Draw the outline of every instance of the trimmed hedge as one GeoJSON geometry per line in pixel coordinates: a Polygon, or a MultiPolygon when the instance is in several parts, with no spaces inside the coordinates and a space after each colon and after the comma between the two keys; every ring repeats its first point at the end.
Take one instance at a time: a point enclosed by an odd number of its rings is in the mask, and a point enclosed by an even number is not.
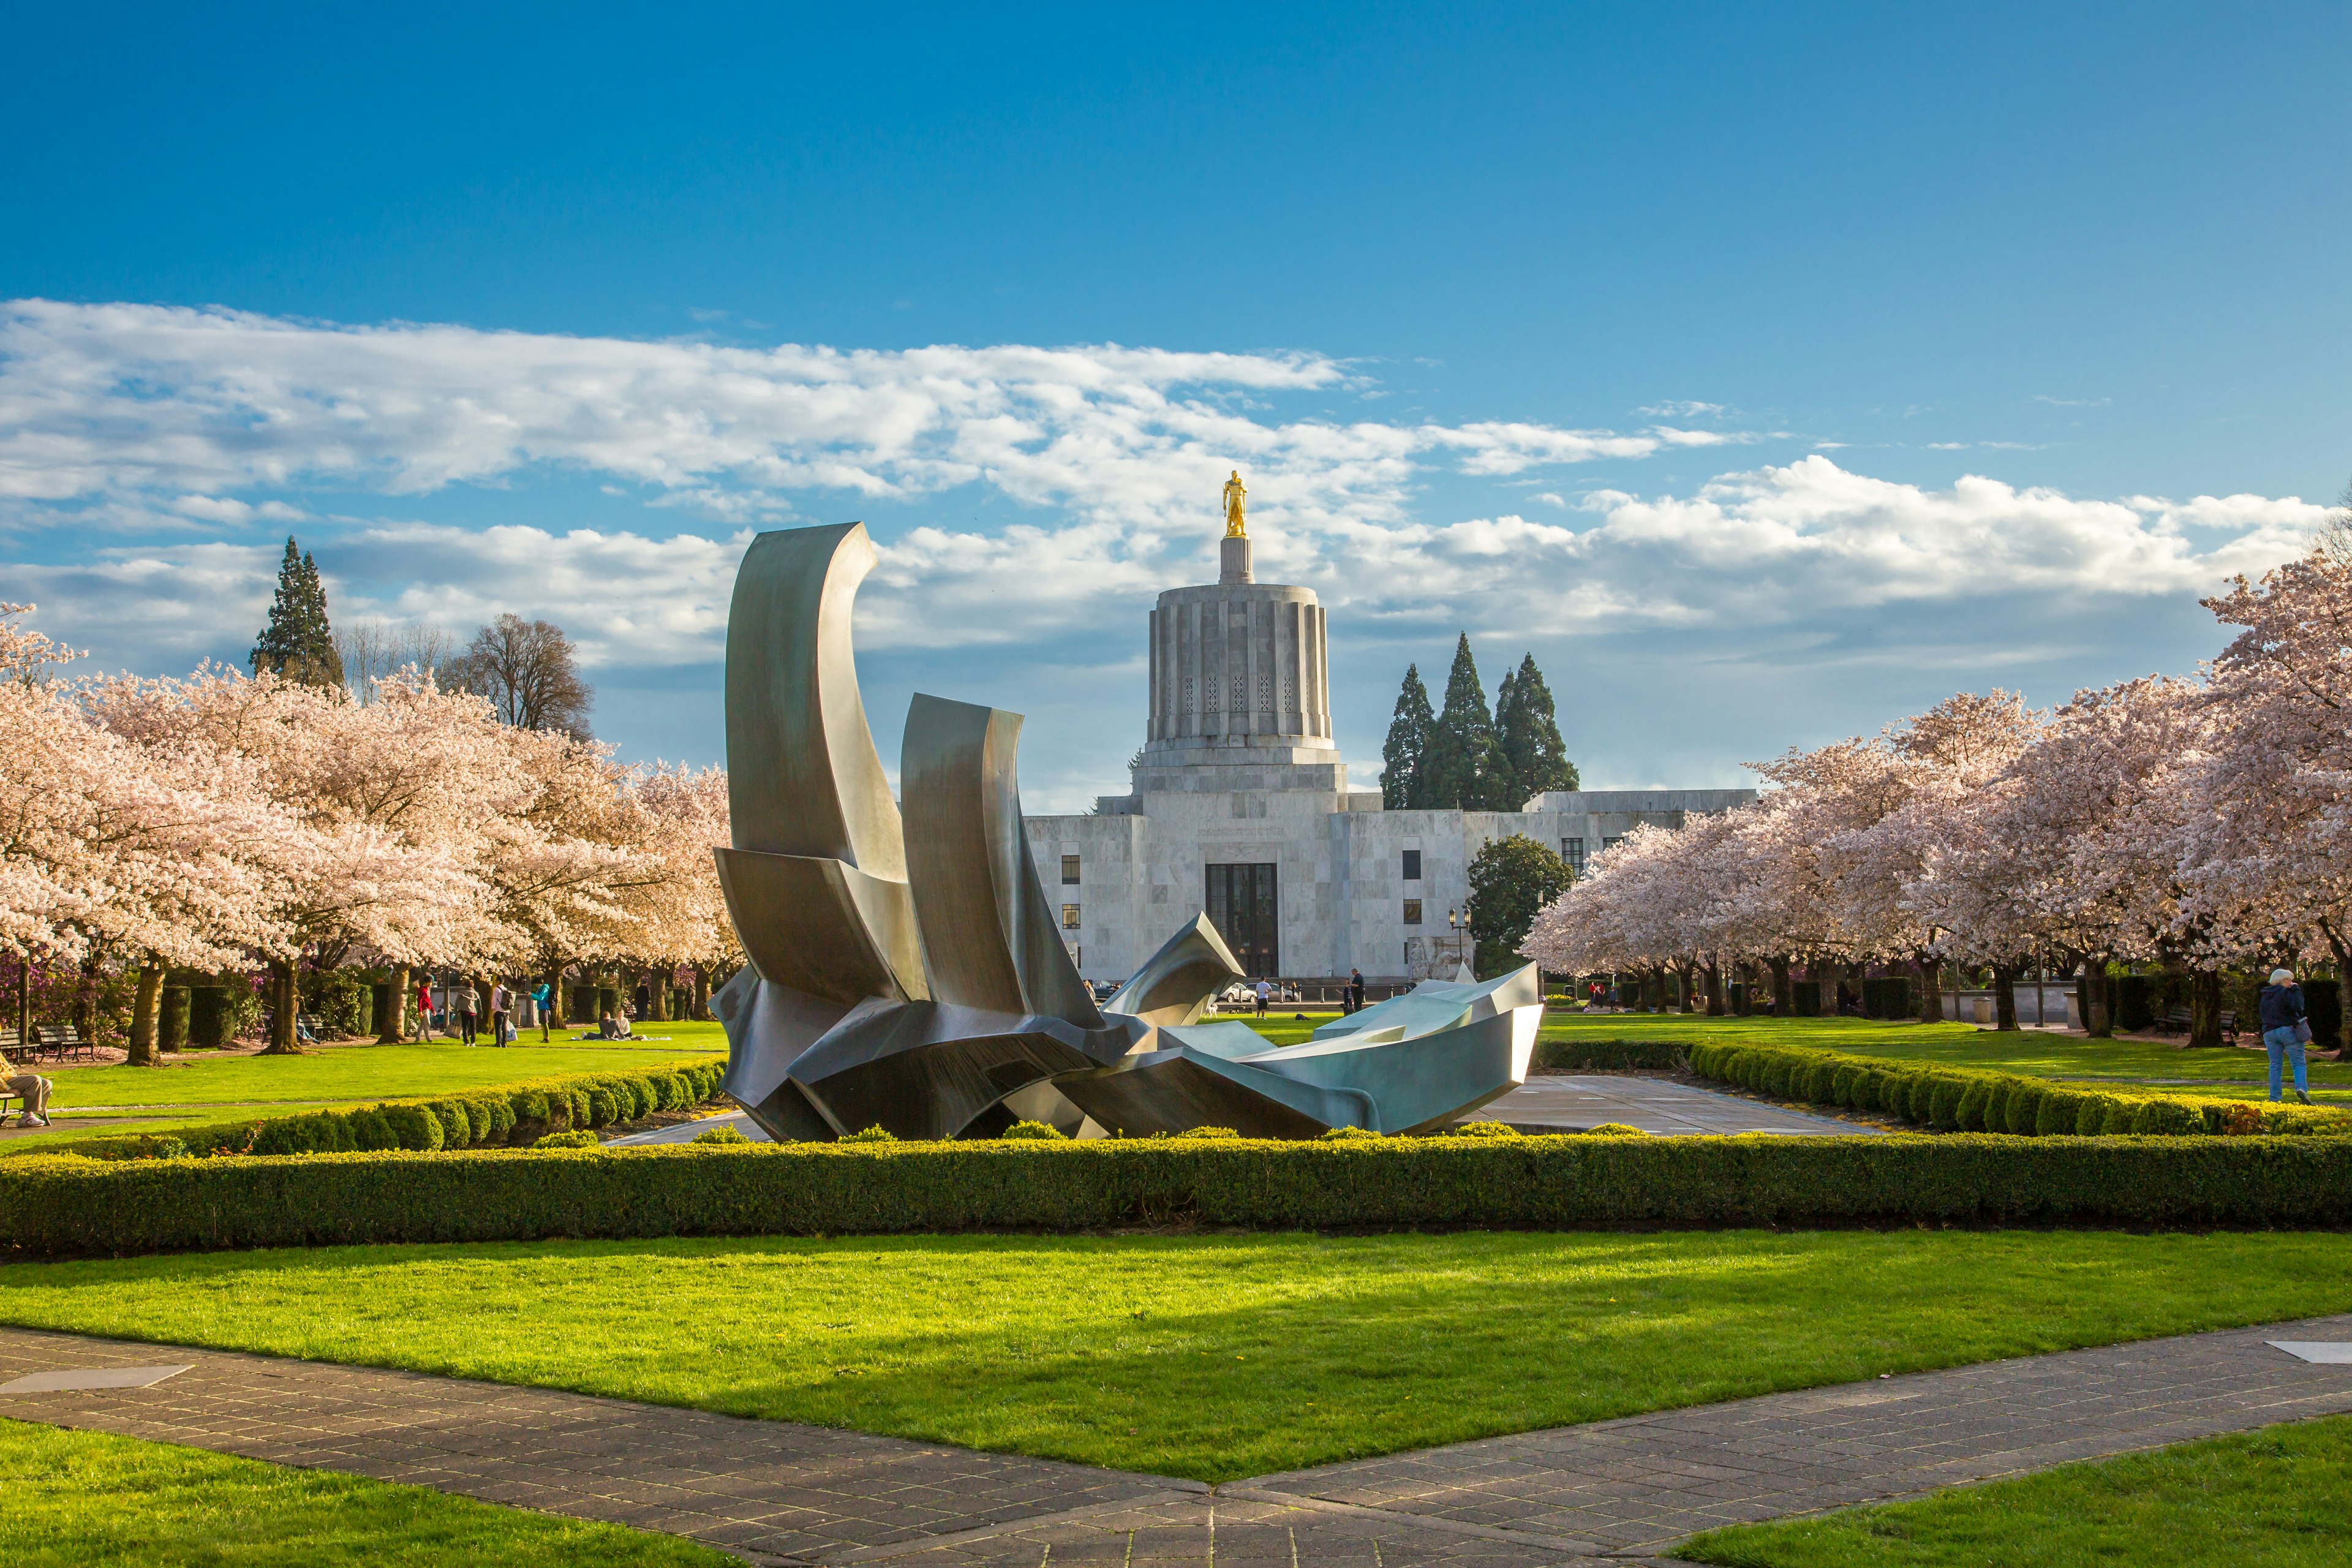
{"type": "Polygon", "coordinates": [[[1690,1071],[1781,1099],[1887,1113],[1935,1131],[2040,1136],[2352,1134],[2352,1113],[2338,1108],[2222,1100],[2067,1083],[1990,1071],[1850,1056],[1807,1047],[1701,1043],[1687,1047],[1690,1071]]]}
{"type": "Polygon", "coordinates": [[[402,1152],[109,1163],[68,1155],[28,1156],[0,1166],[0,1247],[17,1256],[127,1255],[200,1248],[599,1237],[1089,1229],[1172,1221],[1265,1228],[1451,1226],[1549,1228],[1908,1224],[2338,1227],[2352,1222],[2352,1138],[2019,1138],[2010,1136],[1791,1138],[1754,1135],[1731,1138],[1542,1137],[1281,1141],[1184,1139],[800,1144],[420,1153],[402,1152]]]}
{"type": "Polygon", "coordinates": [[[1684,1068],[1684,1046],[1671,1041],[1638,1039],[1589,1039],[1570,1037],[1538,1039],[1532,1056],[1529,1070],[1618,1070],[1637,1068],[1675,1070],[1684,1068]]]}
{"type": "Polygon", "coordinates": [[[71,1152],[101,1160],[146,1160],[190,1152],[201,1157],[236,1154],[265,1156],[397,1150],[417,1152],[531,1144],[545,1134],[635,1120],[654,1110],[684,1109],[715,1095],[726,1069],[723,1059],[659,1063],[627,1072],[575,1075],[533,1079],[440,1099],[407,1100],[83,1141],[71,1152]]]}

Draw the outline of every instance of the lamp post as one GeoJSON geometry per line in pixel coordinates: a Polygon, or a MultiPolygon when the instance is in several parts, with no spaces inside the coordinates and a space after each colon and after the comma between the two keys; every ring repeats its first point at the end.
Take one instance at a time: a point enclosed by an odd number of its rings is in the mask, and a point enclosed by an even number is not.
{"type": "Polygon", "coordinates": [[[1457,910],[1450,909],[1448,918],[1449,926],[1454,933],[1454,945],[1455,949],[1458,966],[1468,963],[1465,945],[1471,924],[1470,911],[1466,900],[1465,905],[1457,910]]]}

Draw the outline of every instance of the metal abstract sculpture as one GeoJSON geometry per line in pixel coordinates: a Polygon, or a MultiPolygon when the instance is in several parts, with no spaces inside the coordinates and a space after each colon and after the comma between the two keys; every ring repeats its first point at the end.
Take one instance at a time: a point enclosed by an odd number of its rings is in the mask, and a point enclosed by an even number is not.
{"type": "Polygon", "coordinates": [[[733,846],[716,851],[721,885],[749,962],[712,1000],[730,1042],[726,1089],[776,1139],[825,1140],[876,1124],[902,1138],[987,1137],[1023,1119],[1050,1121],[1072,1135],[1150,1134],[1213,1123],[1253,1136],[1306,1137],[1339,1125],[1412,1132],[1442,1125],[1524,1081],[1542,1005],[1533,965],[1487,984],[1428,984],[1279,1048],[1244,1024],[1200,1024],[1209,999],[1243,973],[1210,921],[1197,914],[1099,1009],[1063,946],[1027,846],[1014,774],[1020,715],[919,694],[910,705],[900,754],[904,807],[892,800],[857,690],[851,645],[851,601],[877,556],[861,523],[760,534],[740,567],[727,636],[726,705],[733,846]]]}

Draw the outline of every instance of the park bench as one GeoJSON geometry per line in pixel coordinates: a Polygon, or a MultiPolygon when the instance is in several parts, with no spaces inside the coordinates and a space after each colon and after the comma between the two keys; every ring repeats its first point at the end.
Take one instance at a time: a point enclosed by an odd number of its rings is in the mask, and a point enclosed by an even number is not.
{"type": "MultiPolygon", "coordinates": [[[[316,1015],[297,1012],[297,1039],[299,1043],[318,1044],[317,1028],[320,1021],[316,1015]]],[[[274,1020],[273,1010],[264,1009],[260,1015],[259,1026],[262,1037],[266,1040],[270,1037],[274,1020]]]]}
{"type": "Polygon", "coordinates": [[[36,1038],[35,1058],[46,1053],[58,1060],[91,1058],[95,1056],[96,1045],[80,1036],[76,1026],[68,1023],[34,1026],[36,1038]]]}
{"type": "MultiPolygon", "coordinates": [[[[2192,1012],[2188,1006],[2177,1005],[2168,1009],[2154,1022],[2153,1032],[2162,1035],[2178,1034],[2185,1036],[2191,1030],[2192,1012]]],[[[2234,1044],[2238,1032],[2236,1016],[2233,1011],[2225,1009],[2221,1013],[2221,1034],[2225,1042],[2234,1044]]]]}
{"type": "Polygon", "coordinates": [[[22,1064],[29,1060],[34,1053],[34,1048],[26,1045],[16,1027],[0,1028],[0,1058],[10,1064],[22,1064]]]}

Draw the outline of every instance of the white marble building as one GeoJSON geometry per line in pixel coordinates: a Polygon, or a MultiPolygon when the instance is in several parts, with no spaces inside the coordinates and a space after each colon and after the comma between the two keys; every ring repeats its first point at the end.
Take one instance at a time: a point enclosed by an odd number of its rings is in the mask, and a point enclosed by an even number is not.
{"type": "Polygon", "coordinates": [[[1470,938],[1447,923],[1467,899],[1469,865],[1483,844],[1519,832],[1546,844],[1576,866],[1639,823],[1678,824],[1686,814],[1721,810],[1756,798],[1753,790],[1586,791],[1544,794],[1516,812],[1384,811],[1379,790],[1352,790],[1331,737],[1325,616],[1311,589],[1255,583],[1249,541],[1236,532],[1224,539],[1219,584],[1167,590],[1150,616],[1150,700],[1146,743],[1129,795],[1099,797],[1093,815],[1027,817],[1030,846],[1049,899],[1058,894],[1064,936],[1087,979],[1123,980],[1179,926],[1204,908],[1251,973],[1311,981],[1343,976],[1358,967],[1372,984],[1452,974],[1470,952],[1470,938]]]}

